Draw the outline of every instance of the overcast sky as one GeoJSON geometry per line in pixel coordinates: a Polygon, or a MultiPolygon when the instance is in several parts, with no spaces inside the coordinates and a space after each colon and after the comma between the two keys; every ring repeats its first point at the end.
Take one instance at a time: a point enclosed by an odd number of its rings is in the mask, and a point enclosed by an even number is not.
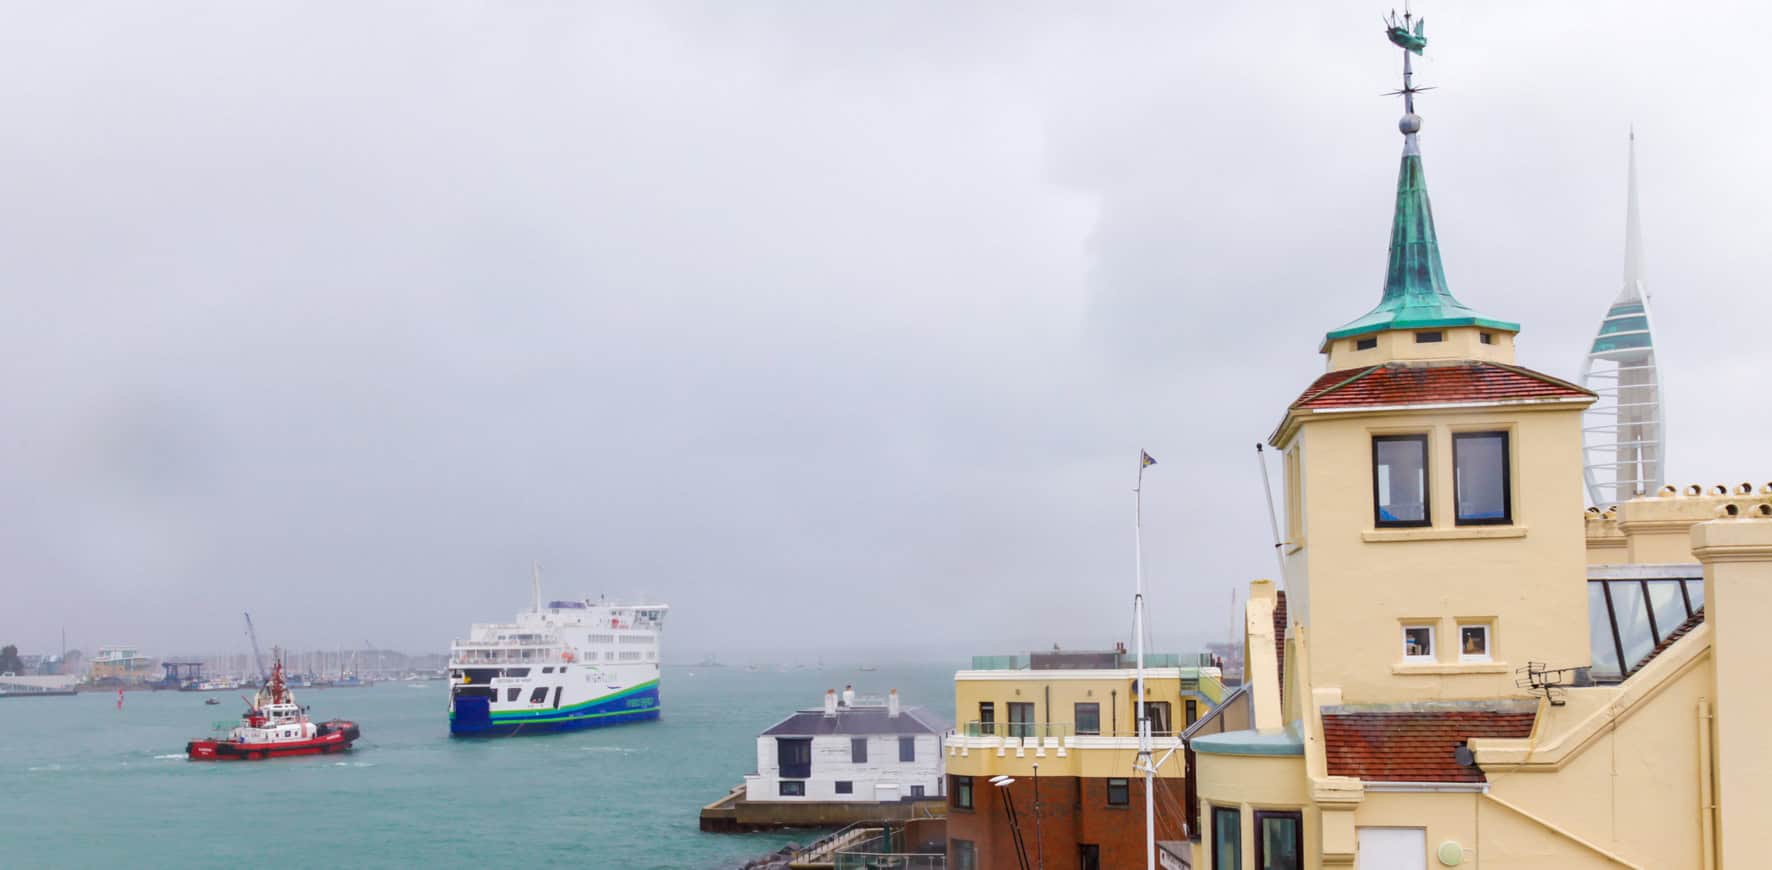
{"type": "MultiPolygon", "coordinates": [[[[10,3],[0,30],[0,340],[7,372],[0,394],[0,639],[33,650],[133,642],[150,654],[240,649],[239,611],[252,610],[268,643],[442,650],[473,621],[504,620],[527,603],[530,561],[543,563],[545,594],[647,595],[672,605],[667,659],[718,652],[728,659],[956,655],[1123,640],[1130,629],[1132,476],[1140,447],[1159,457],[1146,490],[1147,566],[1158,647],[1183,650],[1230,634],[1229,594],[1274,568],[1253,449],[1323,365],[1317,342],[1378,300],[1396,175],[1399,62],[1372,3],[214,3],[10,3]]],[[[1422,2],[1431,46],[1417,68],[1426,166],[1452,291],[1483,313],[1521,322],[1520,362],[1569,379],[1621,279],[1627,126],[1637,126],[1649,276],[1669,389],[1671,478],[1704,482],[1771,481],[1766,393],[1772,186],[1765,6],[1482,2],[1422,2]]]]}

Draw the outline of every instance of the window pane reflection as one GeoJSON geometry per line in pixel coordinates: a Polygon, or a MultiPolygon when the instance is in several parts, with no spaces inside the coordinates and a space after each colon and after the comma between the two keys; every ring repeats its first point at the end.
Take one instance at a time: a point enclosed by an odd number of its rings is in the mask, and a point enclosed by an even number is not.
{"type": "Polygon", "coordinates": [[[1289,814],[1263,814],[1261,818],[1262,857],[1260,870],[1298,870],[1302,867],[1299,846],[1302,840],[1299,817],[1289,814]]]}
{"type": "Polygon", "coordinates": [[[1622,676],[1605,599],[1605,583],[1589,582],[1588,587],[1591,649],[1592,655],[1592,676],[1597,679],[1616,679],[1622,676]]]}
{"type": "Polygon", "coordinates": [[[1657,580],[1648,582],[1649,596],[1655,619],[1655,624],[1660,636],[1664,639],[1687,618],[1684,601],[1678,580],[1657,580]]]}
{"type": "Polygon", "coordinates": [[[1625,660],[1632,665],[1642,660],[1655,646],[1641,587],[1637,582],[1611,583],[1612,603],[1625,660]]]}
{"type": "Polygon", "coordinates": [[[1703,607],[1705,586],[1702,579],[1686,580],[1685,582],[1687,593],[1694,612],[1703,607]]]}
{"type": "Polygon", "coordinates": [[[1461,523],[1499,523],[1508,520],[1506,437],[1505,433],[1471,433],[1454,436],[1455,493],[1457,506],[1457,521],[1461,523]]]}
{"type": "Polygon", "coordinates": [[[1385,436],[1374,439],[1375,471],[1375,486],[1377,498],[1377,523],[1382,524],[1423,524],[1427,521],[1425,464],[1426,454],[1426,439],[1422,436],[1385,436]]]}

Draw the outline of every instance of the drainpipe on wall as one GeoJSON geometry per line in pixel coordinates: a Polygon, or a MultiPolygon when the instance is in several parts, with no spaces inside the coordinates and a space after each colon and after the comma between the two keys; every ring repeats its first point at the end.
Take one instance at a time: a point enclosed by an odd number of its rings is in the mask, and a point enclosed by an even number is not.
{"type": "Polygon", "coordinates": [[[1704,870],[1715,870],[1716,863],[1714,829],[1715,825],[1715,811],[1712,776],[1713,758],[1711,738],[1712,714],[1708,699],[1700,699],[1697,704],[1701,833],[1701,847],[1704,870]]]}

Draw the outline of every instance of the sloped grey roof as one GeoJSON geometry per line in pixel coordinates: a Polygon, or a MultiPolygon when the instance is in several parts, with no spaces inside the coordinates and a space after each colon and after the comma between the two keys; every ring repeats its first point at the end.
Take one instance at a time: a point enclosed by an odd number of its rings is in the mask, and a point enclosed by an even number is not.
{"type": "Polygon", "coordinates": [[[949,724],[923,707],[903,707],[899,716],[895,718],[888,715],[886,707],[840,707],[836,715],[827,717],[822,708],[799,711],[763,732],[763,736],[887,735],[942,734],[950,728],[949,724]]]}

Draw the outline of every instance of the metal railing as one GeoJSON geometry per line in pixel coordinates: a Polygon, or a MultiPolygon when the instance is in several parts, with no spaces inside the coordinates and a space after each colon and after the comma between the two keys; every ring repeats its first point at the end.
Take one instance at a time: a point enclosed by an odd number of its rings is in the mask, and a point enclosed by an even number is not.
{"type": "Polygon", "coordinates": [[[944,870],[948,866],[945,853],[877,853],[846,850],[835,855],[832,866],[836,870],[944,870]]]}
{"type": "MultiPolygon", "coordinates": [[[[1135,728],[1078,730],[1074,723],[990,722],[974,720],[967,722],[950,733],[956,736],[973,737],[997,737],[1031,739],[1067,738],[1080,736],[1101,737],[1135,738],[1139,735],[1135,728]]],[[[1150,734],[1154,738],[1177,737],[1181,731],[1172,728],[1158,729],[1154,727],[1150,734]]]]}
{"type": "Polygon", "coordinates": [[[556,646],[550,647],[492,648],[452,648],[450,661],[452,667],[461,665],[522,663],[533,664],[553,663],[562,660],[561,656],[562,648],[556,646]]]}
{"type": "Polygon", "coordinates": [[[988,722],[980,720],[974,720],[967,723],[957,732],[969,737],[995,736],[1021,738],[1059,738],[1071,736],[1076,732],[1072,723],[1000,722],[988,722]]]}

